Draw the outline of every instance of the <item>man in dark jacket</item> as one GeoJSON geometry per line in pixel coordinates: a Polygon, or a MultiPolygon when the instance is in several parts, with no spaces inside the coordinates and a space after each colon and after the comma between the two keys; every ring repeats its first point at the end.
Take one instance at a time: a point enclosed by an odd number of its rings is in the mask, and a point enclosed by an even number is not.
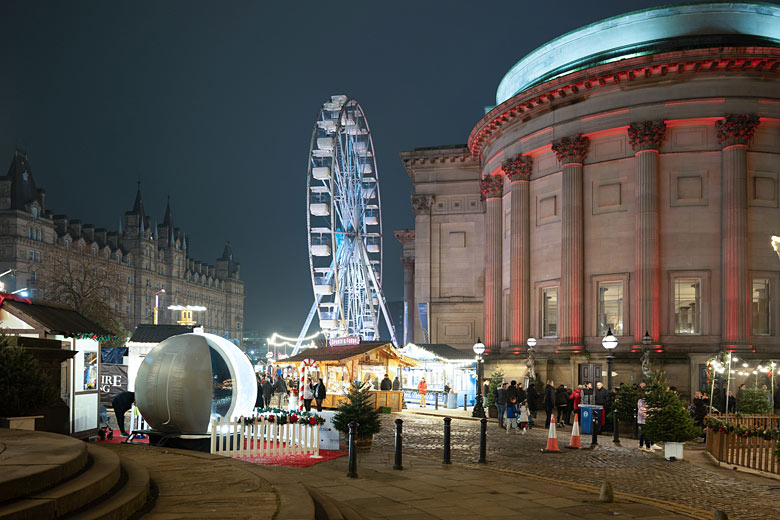
{"type": "Polygon", "coordinates": [[[255,407],[261,409],[265,407],[264,403],[265,403],[262,390],[262,381],[260,373],[256,373],[256,383],[257,389],[255,407]]]}
{"type": "Polygon", "coordinates": [[[388,374],[385,374],[384,377],[380,383],[380,390],[383,391],[390,391],[392,388],[392,381],[389,379],[388,374]]]}
{"type": "Polygon", "coordinates": [[[283,377],[280,374],[276,379],[275,390],[278,394],[279,398],[278,403],[278,408],[282,409],[283,405],[283,397],[289,393],[287,385],[283,377]]]}
{"type": "Polygon", "coordinates": [[[269,408],[271,407],[271,399],[274,392],[274,388],[272,380],[272,376],[269,374],[262,380],[262,392],[264,401],[264,405],[269,408]]]}
{"type": "Polygon", "coordinates": [[[534,383],[532,381],[529,385],[527,392],[527,397],[529,413],[529,421],[532,426],[534,422],[532,419],[536,417],[537,413],[537,408],[539,395],[534,383]]]}
{"type": "Polygon", "coordinates": [[[594,391],[593,396],[594,404],[602,406],[603,408],[600,413],[600,417],[599,424],[601,428],[605,425],[606,413],[609,405],[610,395],[608,390],[604,387],[602,382],[596,382],[596,388],[594,391]]]}
{"type": "Polygon", "coordinates": [[[396,376],[393,381],[392,384],[392,390],[397,391],[401,390],[400,389],[400,381],[398,377],[399,376],[396,376]]]}
{"type": "Polygon", "coordinates": [[[527,399],[527,394],[525,390],[523,389],[522,382],[517,383],[517,400],[518,404],[521,403],[527,399]]]}
{"type": "Polygon", "coordinates": [[[318,413],[322,411],[322,403],[326,396],[326,387],[321,377],[318,381],[314,388],[314,396],[316,404],[317,409],[318,413]]]}
{"type": "Polygon", "coordinates": [[[507,392],[507,397],[506,402],[509,404],[516,404],[520,401],[518,399],[517,382],[513,379],[506,390],[507,392]]]}
{"type": "Polygon", "coordinates": [[[129,433],[125,431],[124,422],[126,412],[130,410],[135,400],[134,393],[135,392],[123,391],[114,396],[111,403],[115,413],[120,432],[120,435],[127,437],[129,433]]]}
{"type": "Polygon", "coordinates": [[[568,411],[568,392],[565,385],[561,384],[556,391],[556,397],[555,402],[557,414],[557,425],[562,428],[567,421],[568,411]]]}
{"type": "Polygon", "coordinates": [[[545,427],[546,429],[549,428],[551,419],[552,417],[556,399],[556,390],[554,386],[554,381],[551,379],[547,381],[544,393],[544,402],[546,414],[545,427]]]}

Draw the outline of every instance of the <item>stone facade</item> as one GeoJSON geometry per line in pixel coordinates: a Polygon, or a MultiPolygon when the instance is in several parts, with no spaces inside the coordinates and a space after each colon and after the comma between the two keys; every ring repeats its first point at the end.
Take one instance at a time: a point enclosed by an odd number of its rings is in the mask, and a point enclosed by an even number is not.
{"type": "MultiPolygon", "coordinates": [[[[426,148],[400,154],[418,194],[430,202],[428,211],[415,213],[414,294],[417,302],[430,302],[431,341],[469,349],[479,337],[510,378],[525,375],[525,340],[536,337],[537,374],[571,385],[598,376],[606,368],[601,340],[608,326],[619,337],[615,367],[617,383],[641,379],[639,361],[646,332],[652,340],[651,357],[685,393],[703,384],[702,367],[718,350],[729,349],[757,362],[780,357],[780,305],[780,262],[770,246],[770,236],[780,233],[780,48],[741,33],[740,45],[709,45],[705,36],[694,49],[687,40],[656,51],[556,73],[505,98],[476,124],[465,147],[426,148]]],[[[740,20],[742,6],[713,5],[728,19],[740,20]]],[[[677,15],[661,9],[646,14],[647,18],[677,15]]],[[[521,61],[513,70],[533,69],[521,61]]],[[[414,341],[423,341],[418,327],[414,341]]]]}
{"type": "Polygon", "coordinates": [[[102,277],[102,297],[131,330],[138,324],[153,323],[154,294],[161,289],[159,323],[164,324],[176,323],[180,312],[166,309],[170,304],[206,306],[207,311],[195,313],[195,319],[203,325],[205,331],[231,338],[242,338],[244,283],[240,278],[240,264],[234,261],[229,242],[214,266],[189,258],[187,246],[187,238],[182,230],[174,226],[170,200],[161,224],[153,227],[144,207],[139,185],[133,208],[124,214],[119,231],[108,231],[63,215],[56,215],[46,207],[45,191],[36,188],[27,155],[17,150],[6,177],[0,177],[0,271],[16,269],[16,289],[26,287],[32,299],[46,300],[50,277],[61,274],[62,268],[69,262],[94,268],[96,277],[102,277]]]}

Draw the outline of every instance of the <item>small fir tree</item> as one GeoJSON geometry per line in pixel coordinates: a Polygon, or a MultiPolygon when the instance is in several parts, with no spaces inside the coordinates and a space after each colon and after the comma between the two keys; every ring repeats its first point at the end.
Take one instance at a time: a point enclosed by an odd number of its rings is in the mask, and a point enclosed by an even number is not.
{"type": "Polygon", "coordinates": [[[30,415],[34,415],[46,406],[53,403],[58,397],[58,391],[40,367],[37,360],[24,348],[10,345],[6,337],[0,334],[0,417],[10,417],[30,415]]]}
{"type": "Polygon", "coordinates": [[[773,411],[769,400],[770,394],[768,390],[758,389],[753,389],[745,388],[739,395],[737,402],[737,409],[740,414],[752,415],[769,414],[773,411]]]}
{"type": "Polygon", "coordinates": [[[654,380],[646,397],[646,403],[648,414],[644,430],[647,437],[654,442],[683,442],[694,439],[702,434],[700,429],[695,426],[689,414],[676,392],[667,389],[668,387],[661,374],[654,380]]]}
{"type": "Polygon", "coordinates": [[[361,389],[359,384],[353,382],[350,389],[345,402],[338,407],[338,411],[333,418],[334,427],[339,431],[348,434],[349,430],[349,423],[354,422],[358,423],[357,434],[360,437],[368,437],[379,432],[381,428],[380,414],[371,401],[372,396],[370,391],[361,389]]]}
{"type": "Polygon", "coordinates": [[[486,397],[486,405],[489,407],[495,405],[495,398],[496,390],[501,383],[502,385],[504,378],[504,373],[499,369],[492,371],[490,376],[489,383],[489,387],[488,394],[486,397]]]}
{"type": "Polygon", "coordinates": [[[618,412],[618,420],[624,422],[633,422],[638,400],[640,397],[640,391],[638,387],[626,384],[619,388],[615,402],[618,412]]]}

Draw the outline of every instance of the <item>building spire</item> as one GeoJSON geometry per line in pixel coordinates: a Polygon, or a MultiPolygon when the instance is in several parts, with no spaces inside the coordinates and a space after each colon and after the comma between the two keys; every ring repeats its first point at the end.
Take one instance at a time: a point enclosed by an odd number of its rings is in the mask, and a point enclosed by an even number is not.
{"type": "Polygon", "coordinates": [[[142,220],[145,215],[144,210],[144,204],[142,198],[140,189],[141,181],[139,180],[137,184],[137,192],[132,212],[134,214],[140,215],[142,220]]]}

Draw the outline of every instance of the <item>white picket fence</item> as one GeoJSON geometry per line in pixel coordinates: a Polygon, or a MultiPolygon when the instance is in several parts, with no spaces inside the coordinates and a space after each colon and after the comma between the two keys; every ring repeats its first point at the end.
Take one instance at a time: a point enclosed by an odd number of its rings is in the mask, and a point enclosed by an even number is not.
{"type": "Polygon", "coordinates": [[[319,451],[319,425],[293,424],[279,424],[260,417],[252,417],[253,421],[248,424],[241,420],[235,420],[231,421],[224,418],[211,421],[211,438],[210,453],[236,458],[253,457],[309,455],[313,458],[320,458],[319,451]]]}

